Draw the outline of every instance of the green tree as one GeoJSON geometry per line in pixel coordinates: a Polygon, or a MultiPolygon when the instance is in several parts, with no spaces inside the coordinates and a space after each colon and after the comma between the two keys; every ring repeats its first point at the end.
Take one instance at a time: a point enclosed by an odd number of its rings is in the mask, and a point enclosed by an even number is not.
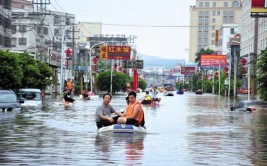
{"type": "Polygon", "coordinates": [[[37,67],[39,68],[40,74],[39,80],[37,84],[36,83],[36,87],[40,89],[45,90],[46,86],[50,85],[52,84],[52,80],[49,78],[51,78],[53,74],[52,70],[49,66],[48,64],[38,61],[37,62],[37,67]]]}
{"type": "MultiPolygon", "coordinates": [[[[98,90],[105,91],[110,91],[110,87],[111,71],[109,70],[102,72],[98,74],[96,82],[98,86],[98,90]]],[[[113,73],[112,80],[112,87],[113,93],[115,93],[122,90],[125,90],[126,82],[126,77],[123,73],[119,72],[117,72],[115,73],[117,74],[113,73]]]]}
{"type": "Polygon", "coordinates": [[[258,88],[258,92],[261,100],[267,101],[267,49],[264,50],[262,50],[258,57],[257,64],[257,81],[259,86],[258,88]]]}
{"type": "Polygon", "coordinates": [[[19,62],[18,54],[9,52],[7,51],[0,50],[0,88],[7,89],[18,89],[21,85],[21,80],[23,76],[23,74],[21,66],[19,64],[20,60],[19,62]]]}
{"type": "Polygon", "coordinates": [[[138,81],[139,87],[140,89],[145,90],[147,86],[147,84],[144,79],[143,79],[139,77],[139,83],[138,81]]]}
{"type": "Polygon", "coordinates": [[[31,56],[26,53],[22,53],[24,54],[20,54],[19,58],[20,60],[20,65],[22,69],[24,77],[22,79],[22,87],[25,88],[25,87],[32,88],[36,88],[44,90],[47,85],[51,85],[50,77],[52,77],[52,71],[50,67],[46,64],[37,60],[36,60],[31,56]]]}

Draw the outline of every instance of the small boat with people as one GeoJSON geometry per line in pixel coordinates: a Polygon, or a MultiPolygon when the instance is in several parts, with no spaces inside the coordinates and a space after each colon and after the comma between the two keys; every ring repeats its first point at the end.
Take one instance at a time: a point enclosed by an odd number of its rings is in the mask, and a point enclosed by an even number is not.
{"type": "Polygon", "coordinates": [[[136,126],[128,124],[115,124],[113,125],[107,126],[99,128],[97,132],[98,133],[125,133],[136,134],[138,133],[143,134],[147,133],[146,128],[141,126],[136,127],[136,126]]]}
{"type": "Polygon", "coordinates": [[[166,91],[166,93],[165,91],[163,95],[166,96],[174,96],[173,92],[171,91],[166,91]]]}
{"type": "Polygon", "coordinates": [[[199,89],[195,91],[195,95],[196,94],[202,95],[203,94],[202,90],[199,89]]]}
{"type": "Polygon", "coordinates": [[[179,90],[175,93],[178,94],[184,94],[184,91],[183,90],[179,90]]]}

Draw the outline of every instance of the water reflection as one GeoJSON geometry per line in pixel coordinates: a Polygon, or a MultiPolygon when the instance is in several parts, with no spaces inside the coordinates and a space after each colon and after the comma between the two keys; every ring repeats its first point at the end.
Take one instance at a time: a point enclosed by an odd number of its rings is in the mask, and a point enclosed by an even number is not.
{"type": "Polygon", "coordinates": [[[107,163],[114,163],[126,165],[137,165],[141,164],[144,146],[144,139],[146,135],[147,134],[127,134],[117,133],[115,134],[98,134],[95,139],[95,143],[96,149],[97,152],[101,151],[103,155],[101,159],[107,163]],[[120,152],[124,151],[124,156],[121,156],[118,162],[115,162],[119,159],[115,158],[112,158],[112,153],[116,153],[117,151],[121,151],[120,152]],[[124,159],[125,160],[120,159],[123,157],[124,159]],[[126,163],[121,163],[122,161],[126,163]]]}

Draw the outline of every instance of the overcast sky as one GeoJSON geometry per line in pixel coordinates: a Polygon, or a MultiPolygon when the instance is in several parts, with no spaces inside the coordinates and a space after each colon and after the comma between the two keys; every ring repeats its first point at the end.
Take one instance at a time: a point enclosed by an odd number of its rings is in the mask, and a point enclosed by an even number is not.
{"type": "Polygon", "coordinates": [[[136,44],[138,53],[165,58],[180,59],[184,59],[188,60],[189,34],[189,9],[190,5],[195,5],[195,0],[121,0],[50,0],[51,3],[48,9],[75,14],[77,21],[99,22],[103,22],[103,34],[120,34],[133,35],[138,36],[134,43],[136,44]],[[127,25],[136,25],[134,26],[122,26],[108,25],[106,24],[127,25]],[[158,26],[182,26],[180,27],[156,27],[158,26]]]}

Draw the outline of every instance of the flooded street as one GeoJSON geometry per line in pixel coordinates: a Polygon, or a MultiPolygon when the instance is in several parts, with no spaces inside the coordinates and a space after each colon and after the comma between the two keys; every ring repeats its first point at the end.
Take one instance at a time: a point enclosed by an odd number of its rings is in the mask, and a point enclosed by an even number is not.
{"type": "MultiPolygon", "coordinates": [[[[184,95],[164,96],[159,95],[162,99],[161,103],[156,107],[148,106],[143,106],[145,114],[147,133],[146,135],[98,135],[94,119],[95,110],[98,105],[102,103],[102,98],[95,100],[88,101],[76,100],[76,104],[72,107],[66,108],[55,101],[50,100],[41,108],[26,108],[14,119],[0,119],[0,165],[21,165],[26,166],[55,165],[76,165],[80,166],[95,165],[212,165],[223,165],[227,166],[232,165],[248,166],[253,165],[266,165],[267,161],[267,113],[261,110],[254,113],[229,111],[229,107],[232,102],[227,98],[210,94],[196,95],[193,93],[185,93],[184,95]]],[[[111,104],[118,110],[126,107],[125,96],[119,95],[113,98],[111,104]]]]}

